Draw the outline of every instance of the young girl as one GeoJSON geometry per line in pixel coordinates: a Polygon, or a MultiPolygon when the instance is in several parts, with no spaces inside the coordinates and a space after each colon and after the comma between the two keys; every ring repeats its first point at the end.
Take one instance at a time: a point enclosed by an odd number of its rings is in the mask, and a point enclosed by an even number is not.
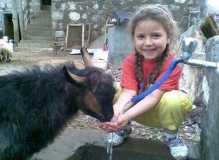
{"type": "Polygon", "coordinates": [[[100,124],[101,128],[109,132],[117,131],[124,127],[129,121],[133,119],[142,124],[157,127],[163,128],[167,131],[165,141],[170,148],[171,153],[175,158],[187,156],[188,149],[176,134],[178,128],[184,119],[186,114],[191,110],[192,103],[189,97],[183,92],[178,90],[179,79],[182,71],[181,66],[177,65],[177,66],[170,75],[168,79],[157,89],[127,110],[126,109],[126,104],[130,101],[132,97],[140,93],[157,80],[167,69],[175,57],[175,55],[172,50],[176,42],[177,36],[177,29],[176,24],[170,12],[166,7],[159,5],[150,5],[139,10],[131,20],[129,26],[134,45],[134,51],[125,58],[122,65],[122,72],[121,83],[122,91],[117,101],[114,105],[114,116],[110,122],[100,124]]]}

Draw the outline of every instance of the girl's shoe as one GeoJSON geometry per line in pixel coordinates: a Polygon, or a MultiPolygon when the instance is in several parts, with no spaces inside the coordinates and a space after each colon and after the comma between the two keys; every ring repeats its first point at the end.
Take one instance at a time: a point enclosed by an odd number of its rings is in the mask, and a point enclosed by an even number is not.
{"type": "Polygon", "coordinates": [[[188,148],[181,137],[177,136],[176,136],[169,138],[165,138],[164,143],[169,147],[171,155],[177,160],[185,160],[187,158],[188,154],[188,148]]]}

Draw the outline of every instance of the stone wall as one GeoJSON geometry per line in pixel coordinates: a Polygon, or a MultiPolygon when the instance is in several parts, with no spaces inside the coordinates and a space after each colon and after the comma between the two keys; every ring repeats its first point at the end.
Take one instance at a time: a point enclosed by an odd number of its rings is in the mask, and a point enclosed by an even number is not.
{"type": "MultiPolygon", "coordinates": [[[[203,110],[202,123],[201,128],[202,126],[201,145],[201,160],[217,160],[219,156],[218,148],[219,146],[219,130],[218,126],[219,120],[219,103],[218,99],[219,95],[218,89],[219,91],[219,69],[217,65],[217,71],[216,69],[212,69],[206,68],[205,73],[206,74],[203,74],[204,81],[203,85],[204,93],[203,99],[205,104],[205,106],[203,110]]],[[[206,44],[206,54],[207,60],[213,62],[217,62],[218,64],[219,58],[218,52],[219,50],[219,36],[216,36],[209,39],[206,44]]]]}
{"type": "Polygon", "coordinates": [[[31,0],[30,3],[30,14],[32,17],[37,15],[40,11],[41,7],[41,0],[31,0]]]}
{"type": "Polygon", "coordinates": [[[22,16],[23,16],[24,29],[25,27],[25,30],[27,26],[30,21],[30,0],[26,0],[22,1],[22,9],[19,14],[22,16]]]}
{"type": "Polygon", "coordinates": [[[5,11],[10,10],[12,9],[12,2],[11,4],[12,0],[1,0],[0,5],[0,10],[7,10],[5,11]]]}
{"type": "Polygon", "coordinates": [[[17,11],[19,15],[20,19],[24,18],[23,19],[24,30],[26,29],[28,24],[34,16],[36,16],[40,11],[40,2],[41,4],[40,0],[25,0],[19,1],[21,0],[17,1],[17,4],[21,3],[19,8],[19,6],[18,5],[19,10],[17,11]]]}
{"type": "MultiPolygon", "coordinates": [[[[188,20],[188,13],[195,10],[199,11],[201,5],[203,6],[202,0],[186,0],[183,5],[172,0],[82,0],[52,0],[52,21],[53,26],[54,34],[60,36],[65,36],[66,26],[70,23],[74,24],[77,23],[89,23],[93,24],[93,31],[94,36],[98,36],[98,31],[101,32],[101,29],[104,25],[107,17],[112,15],[112,12],[120,10],[125,10],[133,12],[140,6],[145,5],[152,3],[159,3],[163,4],[168,5],[172,12],[173,12],[176,19],[179,23],[183,31],[188,25],[187,18],[188,20]]],[[[195,21],[194,20],[191,16],[191,21],[195,21]]],[[[193,15],[196,16],[198,15],[193,15]]]]}

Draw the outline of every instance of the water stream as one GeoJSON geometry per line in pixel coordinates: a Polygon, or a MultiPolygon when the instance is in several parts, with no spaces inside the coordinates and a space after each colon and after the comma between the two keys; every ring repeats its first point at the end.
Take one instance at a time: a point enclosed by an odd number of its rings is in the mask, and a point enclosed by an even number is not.
{"type": "Polygon", "coordinates": [[[113,148],[113,140],[112,142],[113,138],[113,133],[110,133],[110,138],[108,139],[107,140],[106,148],[107,152],[107,160],[112,160],[113,148]]]}

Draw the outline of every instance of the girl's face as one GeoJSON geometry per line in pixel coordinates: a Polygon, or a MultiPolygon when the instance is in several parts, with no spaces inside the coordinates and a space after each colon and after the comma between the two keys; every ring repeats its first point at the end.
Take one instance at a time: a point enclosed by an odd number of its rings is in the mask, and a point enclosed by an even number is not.
{"type": "Polygon", "coordinates": [[[134,44],[135,48],[139,54],[143,55],[145,59],[154,59],[160,56],[164,51],[168,42],[168,36],[166,31],[162,25],[162,24],[157,21],[153,20],[144,20],[139,22],[138,23],[134,31],[134,35],[133,40],[134,38],[134,44]]]}

